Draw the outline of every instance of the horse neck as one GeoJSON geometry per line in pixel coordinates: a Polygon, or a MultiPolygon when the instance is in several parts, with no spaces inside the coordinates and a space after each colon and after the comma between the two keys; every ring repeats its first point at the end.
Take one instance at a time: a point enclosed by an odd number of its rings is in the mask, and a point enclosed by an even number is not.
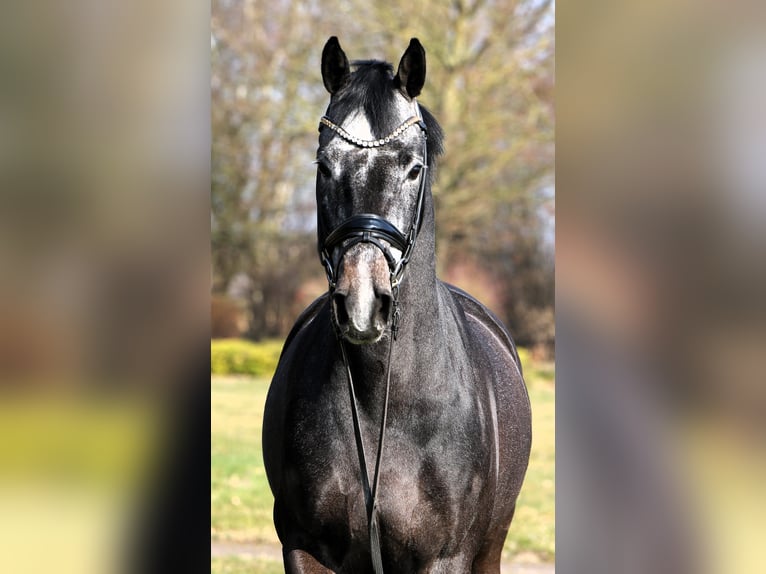
{"type": "Polygon", "coordinates": [[[400,289],[399,302],[400,315],[399,332],[399,339],[409,345],[416,345],[421,336],[432,336],[436,325],[439,321],[438,312],[437,285],[435,255],[435,243],[433,219],[431,210],[427,209],[424,223],[420,233],[411,259],[407,266],[400,289]]]}

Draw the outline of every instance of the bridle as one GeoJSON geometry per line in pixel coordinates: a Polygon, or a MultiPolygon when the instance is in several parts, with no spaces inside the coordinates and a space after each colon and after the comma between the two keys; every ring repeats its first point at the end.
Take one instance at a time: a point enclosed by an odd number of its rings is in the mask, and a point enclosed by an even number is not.
{"type": "MultiPolygon", "coordinates": [[[[389,268],[394,310],[398,310],[398,292],[405,268],[411,257],[419,231],[422,225],[428,165],[427,146],[427,129],[418,104],[413,100],[414,115],[403,122],[388,136],[375,140],[366,140],[355,137],[324,115],[320,120],[319,130],[326,126],[345,140],[361,148],[374,148],[381,147],[397,139],[411,126],[417,125],[423,132],[423,165],[419,175],[420,179],[416,205],[408,232],[403,234],[393,223],[378,215],[367,213],[353,215],[344,221],[322,239],[323,226],[320,217],[319,257],[325,269],[331,296],[337,286],[337,265],[349,249],[359,243],[370,243],[379,248],[385,257],[389,268]],[[398,260],[393,256],[389,246],[396,248],[402,255],[398,260]],[[340,245],[342,249],[335,260],[333,254],[340,245]]],[[[392,321],[392,333],[396,338],[398,323],[398,316],[395,311],[392,321]]]]}
{"type": "Polygon", "coordinates": [[[349,143],[362,148],[375,148],[383,146],[400,137],[406,130],[415,125],[419,126],[423,133],[423,166],[419,174],[420,180],[416,205],[407,234],[403,234],[393,223],[378,215],[367,213],[352,215],[323,238],[323,228],[320,215],[318,251],[326,273],[331,298],[337,286],[337,266],[347,251],[353,246],[360,243],[371,243],[381,250],[388,264],[392,295],[391,342],[389,348],[385,394],[376,461],[372,485],[368,473],[353,379],[342,335],[333,310],[331,314],[335,334],[340,346],[346,371],[351,401],[355,439],[361,470],[367,512],[373,570],[377,574],[383,574],[377,499],[389,399],[393,345],[398,333],[399,311],[399,288],[406,267],[412,255],[417,237],[422,225],[428,166],[427,143],[427,129],[418,104],[413,100],[414,115],[402,123],[388,136],[375,140],[366,140],[355,137],[324,115],[320,120],[319,130],[326,126],[349,143]],[[396,260],[389,247],[395,247],[402,255],[396,260]],[[339,246],[340,252],[335,261],[332,256],[339,246]]]}

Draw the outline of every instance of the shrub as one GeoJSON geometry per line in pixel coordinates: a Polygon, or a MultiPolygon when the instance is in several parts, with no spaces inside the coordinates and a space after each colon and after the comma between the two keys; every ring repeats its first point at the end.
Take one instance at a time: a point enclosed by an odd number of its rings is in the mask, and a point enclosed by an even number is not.
{"type": "Polygon", "coordinates": [[[256,343],[241,339],[218,339],[211,341],[211,373],[218,375],[229,375],[236,374],[256,376],[271,376],[276,368],[282,347],[282,341],[267,341],[256,343]]]}

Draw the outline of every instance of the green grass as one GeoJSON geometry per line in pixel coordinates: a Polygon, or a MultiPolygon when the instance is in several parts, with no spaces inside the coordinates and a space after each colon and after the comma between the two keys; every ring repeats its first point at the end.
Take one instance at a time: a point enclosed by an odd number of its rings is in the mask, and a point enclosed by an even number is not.
{"type": "Polygon", "coordinates": [[[528,469],[517,504],[515,515],[505,544],[504,555],[509,558],[520,553],[531,552],[544,562],[553,561],[555,557],[555,509],[554,505],[555,491],[555,387],[551,381],[533,376],[536,369],[525,370],[532,410],[533,441],[528,469]]]}
{"type": "Polygon", "coordinates": [[[267,481],[261,451],[261,421],[270,378],[234,377],[214,377],[211,382],[211,534],[215,539],[245,542],[279,543],[272,522],[272,508],[273,500],[267,481]]]}
{"type": "MultiPolygon", "coordinates": [[[[261,452],[261,420],[270,377],[213,376],[211,383],[211,442],[211,535],[214,540],[278,544],[272,521],[272,496],[267,483],[261,452]]],[[[554,438],[555,398],[554,371],[552,363],[537,364],[527,359],[524,366],[533,411],[533,442],[530,463],[506,544],[505,553],[507,559],[522,553],[531,553],[543,561],[553,561],[555,555],[554,530],[554,438]]],[[[281,564],[273,560],[257,559],[244,556],[233,556],[212,559],[212,572],[219,573],[255,572],[265,574],[282,571],[281,564]]]]}
{"type": "Polygon", "coordinates": [[[242,556],[230,556],[228,557],[218,557],[212,558],[211,565],[211,574],[283,574],[284,570],[282,562],[269,559],[253,558],[242,556]]]}

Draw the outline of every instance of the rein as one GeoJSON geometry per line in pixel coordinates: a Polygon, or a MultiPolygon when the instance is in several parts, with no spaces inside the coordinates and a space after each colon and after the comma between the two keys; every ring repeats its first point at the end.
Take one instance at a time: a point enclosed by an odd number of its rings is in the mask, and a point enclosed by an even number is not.
{"type": "MultiPolygon", "coordinates": [[[[337,274],[332,255],[337,248],[341,246],[341,252],[337,259],[338,263],[352,246],[361,243],[371,243],[380,249],[386,258],[389,268],[393,302],[393,312],[391,320],[391,338],[388,355],[385,392],[375,465],[371,484],[367,464],[355,390],[350,365],[342,335],[336,321],[335,313],[331,312],[334,331],[340,347],[348,381],[356,446],[360,464],[367,515],[372,563],[375,574],[383,574],[379,516],[377,499],[385,437],[391,378],[391,366],[394,343],[397,339],[399,318],[399,288],[405,268],[411,257],[419,230],[422,225],[427,168],[427,137],[423,145],[423,166],[415,211],[408,234],[404,234],[392,223],[377,214],[360,214],[350,217],[329,233],[319,245],[319,254],[327,276],[330,294],[334,292],[337,283],[337,274]],[[402,255],[398,260],[391,254],[390,246],[398,249],[402,255]]],[[[374,148],[382,146],[396,139],[413,125],[418,125],[426,136],[427,130],[418,104],[414,103],[415,115],[405,121],[386,137],[375,140],[363,140],[352,135],[325,116],[320,119],[320,131],[323,126],[332,130],[345,140],[359,147],[374,148]]]]}
{"type": "Polygon", "coordinates": [[[346,370],[351,402],[356,446],[361,469],[363,491],[364,491],[368,522],[368,528],[373,569],[376,574],[383,574],[377,499],[384,442],[390,391],[391,360],[393,349],[393,339],[389,347],[389,351],[382,419],[379,433],[378,446],[372,484],[370,484],[370,476],[367,468],[365,451],[358,412],[357,401],[350,367],[343,340],[336,331],[346,370]]]}

